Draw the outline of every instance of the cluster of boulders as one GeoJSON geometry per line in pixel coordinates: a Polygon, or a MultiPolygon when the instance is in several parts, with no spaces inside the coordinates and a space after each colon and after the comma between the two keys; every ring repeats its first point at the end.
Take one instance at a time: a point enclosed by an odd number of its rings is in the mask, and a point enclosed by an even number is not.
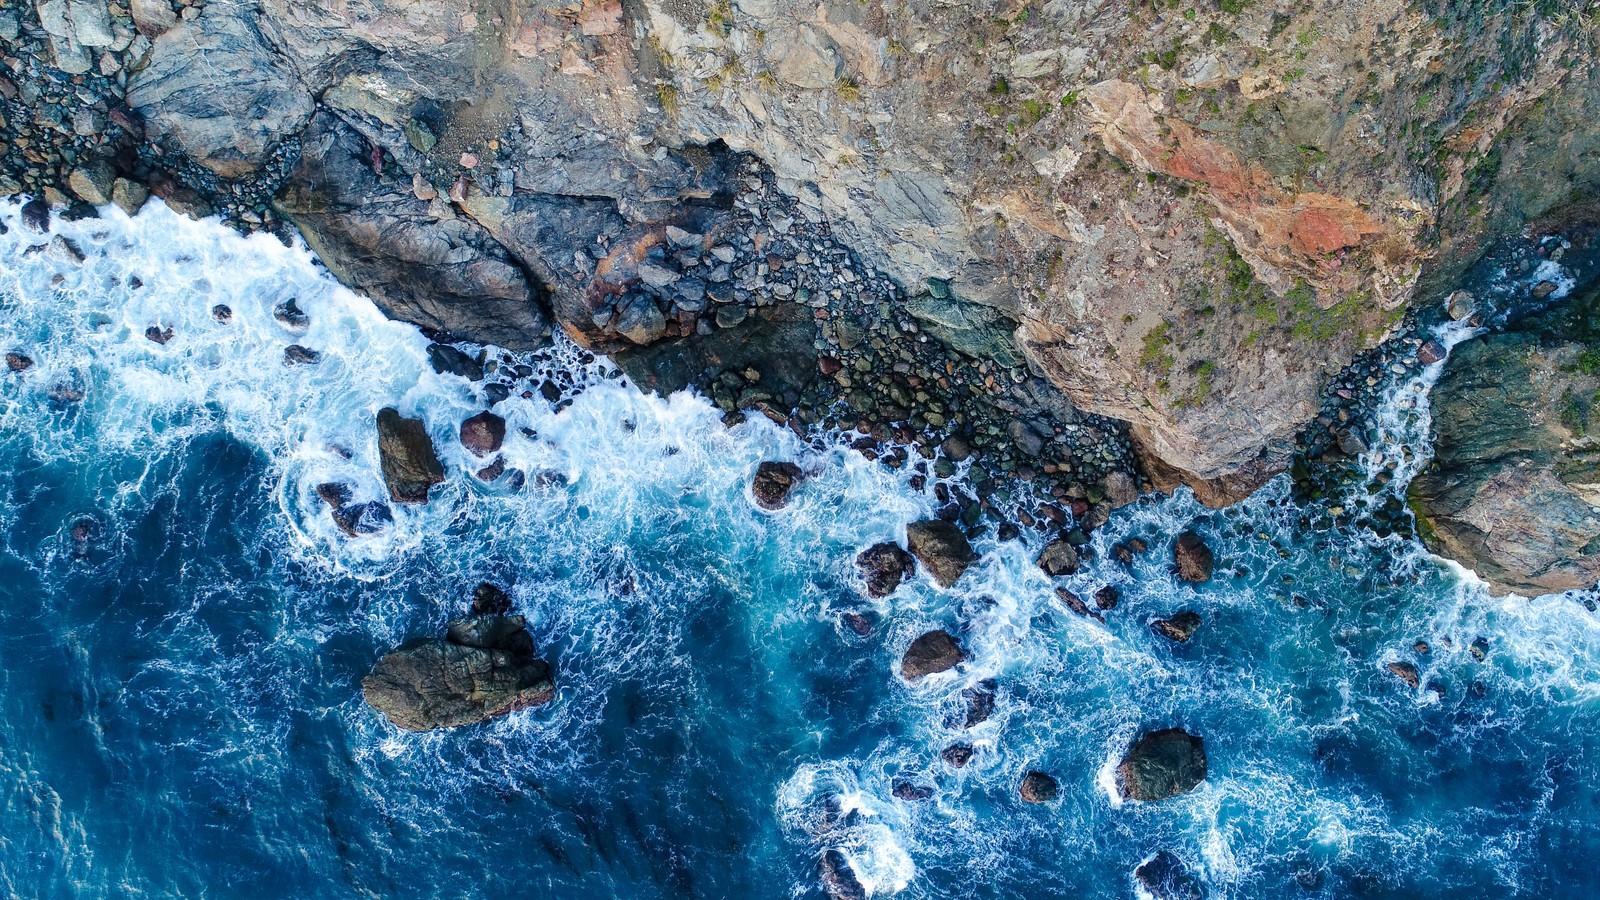
{"type": "Polygon", "coordinates": [[[511,600],[501,588],[485,582],[475,592],[470,615],[450,621],[444,638],[419,638],[381,657],[362,683],[363,699],[398,727],[413,732],[475,724],[522,709],[549,703],[555,696],[551,664],[538,657],[524,617],[510,614],[511,600]]]}
{"type": "MultiPolygon", "coordinates": [[[[1172,574],[1182,581],[1197,584],[1209,581],[1214,572],[1215,560],[1211,549],[1197,533],[1191,530],[1181,533],[1174,543],[1172,574]]],[[[1093,607],[1069,587],[1057,586],[1056,596],[1065,607],[1077,615],[1103,622],[1105,613],[1116,608],[1120,601],[1120,594],[1114,585],[1103,585],[1092,595],[1093,607]]],[[[1058,538],[1045,545],[1036,562],[1045,574],[1054,578],[1073,575],[1079,570],[1079,554],[1067,538],[1058,538]]],[[[1155,618],[1149,623],[1152,630],[1176,643],[1187,643],[1202,624],[1202,617],[1194,610],[1182,609],[1166,617],[1155,618]]],[[[1131,564],[1135,555],[1147,552],[1148,544],[1141,538],[1131,538],[1112,547],[1114,558],[1124,565],[1131,564]]]]}

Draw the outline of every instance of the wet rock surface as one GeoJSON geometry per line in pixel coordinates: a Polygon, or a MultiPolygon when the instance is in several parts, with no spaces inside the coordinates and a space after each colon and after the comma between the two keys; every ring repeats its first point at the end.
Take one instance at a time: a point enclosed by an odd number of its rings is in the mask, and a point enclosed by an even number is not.
{"type": "Polygon", "coordinates": [[[489,585],[478,588],[472,615],[449,622],[446,637],[417,639],[380,658],[371,673],[362,680],[363,699],[397,726],[412,732],[464,726],[549,702],[554,696],[551,665],[535,656],[533,641],[523,618],[496,611],[510,608],[502,590],[489,585]]]}
{"type": "Polygon", "coordinates": [[[487,456],[497,451],[502,447],[506,433],[506,423],[503,418],[489,411],[484,411],[464,421],[460,427],[459,437],[463,446],[476,456],[487,456]]]}
{"type": "Polygon", "coordinates": [[[394,408],[383,408],[377,415],[378,443],[382,472],[392,500],[397,503],[426,504],[430,488],[445,481],[443,466],[437,456],[423,420],[402,417],[394,408]]]}
{"type": "Polygon", "coordinates": [[[1207,762],[1203,740],[1179,728],[1148,732],[1135,741],[1115,771],[1118,788],[1123,797],[1148,802],[1159,801],[1194,789],[1207,775],[1207,762]]]}
{"type": "Polygon", "coordinates": [[[914,640],[904,654],[901,663],[901,674],[907,681],[913,681],[929,675],[947,671],[954,668],[966,659],[965,654],[956,638],[945,630],[936,630],[925,633],[914,640]]]}
{"type": "Polygon", "coordinates": [[[1059,787],[1055,779],[1046,773],[1037,771],[1029,771],[1024,776],[1019,787],[1019,794],[1024,801],[1034,804],[1039,804],[1051,802],[1058,796],[1059,787]]]}
{"type": "Polygon", "coordinates": [[[1600,352],[1587,321],[1595,299],[1587,298],[1556,315],[1537,318],[1511,332],[1469,340],[1454,349],[1431,396],[1435,439],[1434,463],[1411,483],[1409,501],[1419,520],[1419,534],[1429,548],[1474,570],[1497,591],[1532,595],[1593,587],[1600,579],[1600,418],[1594,416],[1600,395],[1600,352]]]}
{"type": "Polygon", "coordinates": [[[759,464],[752,482],[752,495],[757,505],[766,510],[773,511],[783,508],[788,504],[790,494],[804,478],[804,474],[798,466],[792,463],[777,461],[767,461],[759,464]]]}
{"type": "Polygon", "coordinates": [[[856,562],[863,579],[868,597],[880,598],[892,594],[904,580],[912,576],[915,571],[915,559],[895,543],[880,543],[866,549],[858,555],[856,562]]]}
{"type": "Polygon", "coordinates": [[[939,585],[946,588],[952,587],[977,557],[966,536],[960,529],[950,523],[938,520],[925,520],[907,525],[907,547],[939,585]]]}
{"type": "Polygon", "coordinates": [[[1153,630],[1176,643],[1186,643],[1191,639],[1202,623],[1202,617],[1196,612],[1189,610],[1182,610],[1169,617],[1155,620],[1150,624],[1153,630]]]}
{"type": "Polygon", "coordinates": [[[1174,547],[1176,573],[1181,580],[1192,583],[1203,583],[1211,578],[1214,568],[1214,556],[1210,548],[1199,535],[1192,531],[1184,531],[1178,538],[1174,547]]]}

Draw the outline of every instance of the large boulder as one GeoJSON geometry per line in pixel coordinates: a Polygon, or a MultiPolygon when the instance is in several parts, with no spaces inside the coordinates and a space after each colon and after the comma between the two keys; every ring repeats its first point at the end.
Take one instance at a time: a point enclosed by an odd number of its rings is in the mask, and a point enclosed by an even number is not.
{"type": "Polygon", "coordinates": [[[804,478],[802,470],[794,463],[778,461],[766,461],[759,464],[752,485],[752,494],[757,505],[764,509],[771,511],[783,508],[787,504],[790,493],[804,478]]]}
{"type": "Polygon", "coordinates": [[[819,862],[819,873],[824,892],[830,900],[866,900],[866,891],[842,853],[835,849],[828,849],[819,862]]]}
{"type": "Polygon", "coordinates": [[[1043,772],[1037,771],[1029,771],[1024,776],[1019,787],[1019,794],[1024,801],[1036,804],[1047,803],[1055,799],[1059,792],[1059,786],[1053,777],[1043,772]]]}
{"type": "Polygon", "coordinates": [[[977,558],[967,538],[956,525],[940,520],[924,520],[907,525],[907,542],[910,552],[915,555],[940,586],[947,588],[952,587],[972,562],[977,558]]]}
{"type": "Polygon", "coordinates": [[[444,473],[423,420],[402,417],[394,408],[383,408],[377,415],[377,426],[381,468],[392,499],[396,503],[426,504],[430,487],[444,481],[444,473]]]}
{"type": "Polygon", "coordinates": [[[1600,354],[1589,343],[1522,331],[1475,339],[1455,347],[1432,394],[1435,464],[1410,485],[1410,502],[1418,517],[1419,533],[1430,550],[1474,570],[1498,593],[1515,592],[1530,596],[1594,586],[1600,579],[1600,419],[1600,364],[1600,354]]]}
{"type": "Polygon", "coordinates": [[[1045,545],[1037,560],[1038,567],[1052,577],[1074,574],[1078,570],[1080,563],[1079,555],[1071,543],[1064,538],[1058,538],[1045,545]]]}
{"type": "Polygon", "coordinates": [[[242,178],[264,167],[279,143],[301,132],[315,109],[310,91],[299,81],[289,60],[263,40],[254,6],[241,0],[212,0],[156,38],[147,60],[128,81],[127,103],[143,118],[149,139],[177,149],[222,178],[242,178]]]}
{"type": "Polygon", "coordinates": [[[532,641],[521,616],[475,615],[451,623],[446,638],[417,640],[383,656],[362,683],[363,698],[394,724],[406,730],[419,731],[476,724],[491,718],[549,702],[554,696],[551,666],[534,655],[532,641]]]}
{"type": "Polygon", "coordinates": [[[915,568],[914,558],[896,544],[886,542],[873,545],[859,554],[856,561],[863,578],[868,596],[876,598],[888,596],[894,592],[903,580],[914,574],[915,568]]]}
{"type": "Polygon", "coordinates": [[[459,437],[463,446],[477,456],[487,456],[499,450],[503,443],[506,432],[506,421],[495,413],[486,410],[463,421],[460,427],[459,437]]]}
{"type": "Polygon", "coordinates": [[[1207,775],[1207,761],[1203,740],[1178,727],[1146,733],[1133,744],[1116,770],[1118,788],[1124,798],[1150,802],[1162,800],[1194,789],[1207,775]]]}
{"type": "Polygon", "coordinates": [[[957,638],[942,629],[925,633],[914,640],[902,657],[901,672],[903,677],[909,681],[952,669],[963,661],[966,657],[957,638]]]}

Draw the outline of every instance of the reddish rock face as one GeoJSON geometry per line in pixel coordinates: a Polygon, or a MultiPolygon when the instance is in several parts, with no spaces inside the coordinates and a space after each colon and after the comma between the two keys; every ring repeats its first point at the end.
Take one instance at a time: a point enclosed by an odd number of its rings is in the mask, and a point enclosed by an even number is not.
{"type": "Polygon", "coordinates": [[[485,411],[464,421],[460,428],[460,441],[467,449],[478,456],[487,456],[499,450],[502,446],[506,431],[506,424],[503,418],[489,411],[485,411]]]}

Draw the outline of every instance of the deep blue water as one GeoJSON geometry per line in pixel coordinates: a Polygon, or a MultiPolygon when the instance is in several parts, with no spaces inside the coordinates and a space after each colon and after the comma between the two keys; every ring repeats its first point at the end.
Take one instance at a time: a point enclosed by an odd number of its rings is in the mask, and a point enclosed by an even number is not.
{"type": "MultiPolygon", "coordinates": [[[[586,389],[561,413],[540,397],[507,400],[507,463],[535,476],[521,492],[478,484],[454,428],[483,405],[468,382],[429,369],[424,339],[328,281],[304,252],[185,221],[162,210],[54,226],[88,254],[84,264],[21,229],[10,206],[0,209],[0,344],[35,358],[35,368],[0,380],[0,666],[0,890],[19,897],[819,897],[817,858],[840,849],[875,897],[1134,897],[1131,870],[1159,849],[1179,855],[1217,897],[1600,897],[1600,621],[1574,598],[1491,598],[1475,580],[1397,539],[1313,526],[1279,482],[1227,513],[1206,511],[1186,496],[1130,506],[1094,537],[1100,560],[1062,583],[1085,595],[1110,582],[1124,597],[1103,625],[1066,612],[1033,562],[1039,540],[978,542],[985,560],[948,592],[923,577],[881,602],[861,598],[852,557],[933,509],[899,474],[756,419],[730,430],[696,397],[646,398],[594,363],[578,373],[586,389]],[[379,655],[410,637],[439,633],[485,578],[507,585],[557,672],[557,701],[484,726],[418,736],[397,731],[360,701],[359,681],[379,655]],[[385,404],[426,418],[451,476],[427,508],[402,508],[387,534],[355,540],[339,534],[313,490],[321,480],[348,480],[361,500],[381,496],[372,417],[385,404]],[[1196,792],[1156,804],[1117,803],[1105,788],[1111,767],[1139,730],[1177,724],[1205,736],[1212,774],[1196,792]],[[897,676],[900,652],[930,626],[960,632],[974,658],[958,671],[909,686],[897,676]],[[746,487],[755,464],[790,458],[815,471],[786,511],[756,510],[746,487]],[[1220,577],[1196,589],[1168,574],[1173,537],[1193,526],[1217,549],[1220,577]],[[967,734],[954,727],[963,689],[989,677],[1000,683],[996,716],[967,734]],[[1185,606],[1206,618],[1191,644],[1172,645],[1147,623],[1185,606]],[[1037,767],[1061,781],[1058,801],[1031,807],[1016,797],[1021,773],[1037,767]],[[270,312],[291,295],[312,318],[308,334],[289,334],[270,312]],[[1383,668],[1406,658],[1445,692],[1406,689],[1383,668]],[[1152,546],[1128,568],[1112,560],[1109,545],[1137,534],[1152,546]],[[321,350],[322,364],[288,369],[280,361],[289,342],[321,350]],[[949,769],[938,754],[959,739],[979,748],[967,769],[949,769]],[[897,778],[935,789],[925,803],[893,798],[897,778]],[[861,638],[839,623],[845,610],[870,614],[874,633],[861,638]],[[820,810],[830,796],[850,815],[819,834],[820,810]],[[151,323],[175,329],[164,347],[143,337],[151,323]],[[234,309],[231,325],[211,319],[216,302],[234,309]]],[[[1401,439],[1418,443],[1427,423],[1413,386],[1399,385],[1390,417],[1401,439]]],[[[527,363],[577,371],[569,347],[527,363]]]]}

